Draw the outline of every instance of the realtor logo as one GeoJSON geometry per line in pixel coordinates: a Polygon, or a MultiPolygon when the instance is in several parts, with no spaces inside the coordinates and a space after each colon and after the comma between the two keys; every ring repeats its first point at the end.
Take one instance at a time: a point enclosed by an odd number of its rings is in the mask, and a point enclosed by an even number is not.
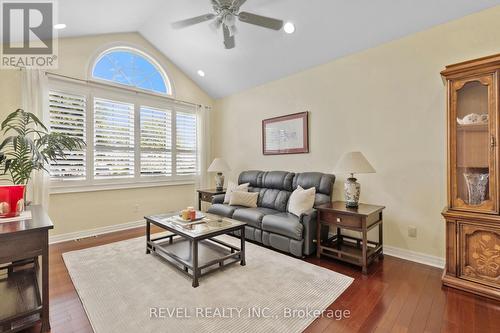
{"type": "Polygon", "coordinates": [[[33,0],[29,2],[19,1],[2,1],[2,52],[1,67],[7,68],[18,67],[23,67],[44,69],[55,68],[57,57],[55,53],[57,41],[55,37],[53,28],[55,7],[54,1],[49,0],[43,1],[33,0]]]}

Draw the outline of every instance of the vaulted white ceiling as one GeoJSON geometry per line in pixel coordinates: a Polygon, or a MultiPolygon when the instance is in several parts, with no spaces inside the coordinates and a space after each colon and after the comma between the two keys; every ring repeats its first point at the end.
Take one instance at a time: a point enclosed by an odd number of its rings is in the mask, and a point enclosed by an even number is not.
{"type": "Polygon", "coordinates": [[[67,28],[59,33],[61,37],[135,31],[139,32],[178,66],[214,98],[220,98],[291,74],[322,63],[414,33],[445,22],[500,4],[500,0],[281,0],[249,0],[243,5],[242,10],[293,22],[296,26],[296,33],[290,35],[238,22],[239,33],[236,37],[236,49],[225,50],[222,41],[222,32],[216,33],[205,23],[179,30],[172,29],[170,24],[175,21],[211,12],[210,0],[59,0],[59,21],[67,24],[67,28]],[[196,74],[200,68],[207,74],[202,78],[196,74]]]}

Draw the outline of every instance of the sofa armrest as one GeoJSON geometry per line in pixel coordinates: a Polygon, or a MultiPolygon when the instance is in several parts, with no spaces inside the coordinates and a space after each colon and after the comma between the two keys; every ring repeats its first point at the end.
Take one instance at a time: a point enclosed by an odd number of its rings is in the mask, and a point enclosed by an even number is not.
{"type": "Polygon", "coordinates": [[[310,219],[312,218],[316,219],[317,210],[313,208],[312,208],[307,211],[302,213],[299,218],[299,219],[302,224],[304,220],[310,219]]]}
{"type": "Polygon", "coordinates": [[[300,215],[299,220],[303,227],[304,248],[303,250],[305,255],[309,255],[314,253],[316,249],[316,245],[314,241],[316,237],[317,215],[317,209],[310,209],[300,215]]]}
{"type": "Polygon", "coordinates": [[[217,194],[212,197],[212,204],[220,204],[224,203],[225,194],[217,194]]]}

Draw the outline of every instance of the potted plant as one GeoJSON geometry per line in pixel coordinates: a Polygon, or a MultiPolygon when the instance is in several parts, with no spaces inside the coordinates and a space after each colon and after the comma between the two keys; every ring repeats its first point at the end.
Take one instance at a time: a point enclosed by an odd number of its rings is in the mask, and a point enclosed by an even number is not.
{"type": "Polygon", "coordinates": [[[0,145],[0,171],[3,176],[8,176],[13,185],[9,186],[0,186],[0,217],[7,217],[18,216],[24,209],[26,192],[25,188],[32,176],[33,171],[37,170],[48,171],[49,162],[55,162],[59,159],[64,159],[67,151],[81,150],[85,145],[83,139],[56,132],[49,132],[42,122],[32,113],[18,109],[6,117],[1,124],[1,129],[4,138],[0,145]]]}

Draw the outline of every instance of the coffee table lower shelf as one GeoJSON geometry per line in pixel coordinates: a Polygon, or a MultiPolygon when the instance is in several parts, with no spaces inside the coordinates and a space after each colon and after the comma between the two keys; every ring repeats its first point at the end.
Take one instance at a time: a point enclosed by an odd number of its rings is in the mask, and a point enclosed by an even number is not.
{"type": "Polygon", "coordinates": [[[244,266],[244,252],[239,248],[227,243],[214,238],[209,238],[201,240],[192,240],[173,234],[160,237],[147,241],[147,253],[152,252],[158,255],[174,267],[188,276],[193,279],[193,287],[199,286],[198,278],[212,272],[234,263],[239,262],[244,266]]]}

